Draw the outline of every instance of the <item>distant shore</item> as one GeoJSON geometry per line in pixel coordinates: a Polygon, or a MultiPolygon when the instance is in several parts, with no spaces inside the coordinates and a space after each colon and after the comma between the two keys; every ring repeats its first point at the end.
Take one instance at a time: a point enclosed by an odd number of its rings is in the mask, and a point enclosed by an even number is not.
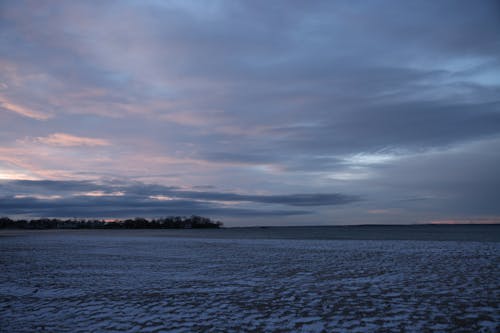
{"type": "Polygon", "coordinates": [[[31,230],[50,229],[206,229],[208,228],[213,229],[220,228],[223,224],[219,221],[213,221],[208,218],[194,215],[189,217],[182,217],[178,216],[154,219],[148,219],[139,217],[132,219],[118,220],[108,221],[104,220],[74,219],[55,219],[47,218],[24,220],[26,219],[15,220],[5,217],[0,218],[0,229],[27,229],[31,230]]]}
{"type": "Polygon", "coordinates": [[[256,239],[309,240],[323,241],[328,240],[382,240],[395,241],[399,240],[408,241],[447,241],[470,242],[500,242],[500,225],[485,224],[437,225],[426,224],[422,225],[363,225],[341,226],[310,226],[266,227],[220,227],[200,228],[196,227],[186,228],[181,227],[173,228],[166,227],[160,228],[113,228],[109,227],[97,228],[74,228],[34,229],[6,228],[0,229],[0,236],[57,235],[81,235],[111,237],[153,237],[207,239],[240,239],[249,240],[256,239]]]}

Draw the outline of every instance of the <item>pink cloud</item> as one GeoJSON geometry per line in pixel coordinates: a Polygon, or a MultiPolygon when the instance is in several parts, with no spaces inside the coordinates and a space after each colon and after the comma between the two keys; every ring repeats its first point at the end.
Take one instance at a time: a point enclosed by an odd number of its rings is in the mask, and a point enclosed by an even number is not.
{"type": "Polygon", "coordinates": [[[64,133],[55,133],[45,137],[37,137],[34,141],[49,145],[63,147],[91,146],[108,146],[110,145],[109,141],[102,139],[76,136],[64,133]]]}
{"type": "Polygon", "coordinates": [[[46,120],[52,116],[48,114],[33,110],[24,106],[10,102],[9,100],[5,98],[0,96],[0,107],[8,111],[16,113],[23,116],[39,120],[46,120]]]}

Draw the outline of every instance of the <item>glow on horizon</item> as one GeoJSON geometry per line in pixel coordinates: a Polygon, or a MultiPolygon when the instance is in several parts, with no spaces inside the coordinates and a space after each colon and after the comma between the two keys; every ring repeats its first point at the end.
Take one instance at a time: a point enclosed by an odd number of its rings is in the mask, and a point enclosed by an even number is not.
{"type": "Polygon", "coordinates": [[[473,219],[475,218],[453,219],[445,219],[433,220],[428,223],[433,224],[447,224],[451,225],[470,224],[500,224],[500,215],[499,217],[483,218],[479,218],[473,219]]]}

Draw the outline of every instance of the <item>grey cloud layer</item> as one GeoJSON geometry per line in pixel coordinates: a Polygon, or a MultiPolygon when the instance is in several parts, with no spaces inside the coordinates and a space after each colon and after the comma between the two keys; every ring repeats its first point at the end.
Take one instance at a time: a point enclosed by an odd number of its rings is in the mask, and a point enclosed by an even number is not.
{"type": "MultiPolygon", "coordinates": [[[[484,169],[495,168],[487,152],[500,149],[500,57],[500,6],[498,1],[375,1],[355,3],[351,1],[227,1],[212,2],[90,1],[53,3],[42,1],[1,1],[0,15],[0,170],[9,168],[41,178],[62,175],[106,177],[110,175],[136,179],[166,174],[157,186],[126,183],[127,196],[173,195],[184,200],[222,201],[310,208],[328,214],[329,206],[359,201],[359,197],[334,193],[359,193],[365,201],[385,207],[396,197],[445,197],[450,198],[447,214],[500,213],[492,208],[495,194],[487,184],[498,184],[499,174],[488,171],[489,181],[483,180],[484,169]],[[35,145],[32,138],[46,138],[56,133],[103,139],[109,146],[66,149],[35,145]],[[458,147],[465,150],[457,154],[473,158],[476,162],[451,177],[444,171],[434,178],[435,171],[454,168],[446,153],[436,157],[435,151],[452,152],[458,147]],[[213,191],[181,191],[181,186],[192,187],[196,184],[210,184],[249,193],[266,192],[286,195],[256,196],[213,191]],[[465,194],[456,197],[450,184],[459,184],[464,177],[488,208],[465,194]],[[353,156],[392,155],[386,162],[358,162],[353,156]],[[474,154],[475,142],[486,142],[481,147],[489,150],[474,154]],[[286,193],[331,193],[300,195],[286,193]],[[179,188],[165,186],[174,182],[179,188]]],[[[83,181],[39,184],[45,192],[113,191],[120,186],[83,181]]],[[[10,183],[17,189],[9,195],[28,195],[36,191],[34,183],[10,183]]],[[[414,209],[439,210],[443,202],[427,203],[414,209]]]]}
{"type": "Polygon", "coordinates": [[[100,184],[89,181],[42,181],[18,180],[16,181],[0,181],[0,212],[4,214],[27,214],[32,215],[41,214],[45,216],[64,216],[73,211],[73,215],[84,216],[86,212],[93,216],[105,215],[110,216],[118,212],[120,216],[133,216],[143,214],[148,216],[188,214],[210,214],[236,216],[242,217],[253,213],[257,216],[283,216],[308,214],[312,211],[294,209],[286,210],[275,209],[272,205],[280,205],[296,207],[331,206],[348,204],[361,200],[356,196],[336,193],[312,194],[264,195],[252,195],[207,191],[188,191],[177,188],[152,184],[135,183],[128,183],[121,181],[110,181],[100,184]],[[237,203],[242,202],[254,204],[271,204],[271,209],[250,208],[228,207],[223,204],[229,202],[237,203]]]}
{"type": "Polygon", "coordinates": [[[146,199],[139,200],[135,197],[101,197],[97,198],[87,197],[77,197],[69,199],[56,199],[46,200],[34,198],[21,198],[3,197],[0,203],[0,210],[3,214],[41,217],[89,217],[108,218],[122,217],[127,218],[141,216],[147,217],[205,215],[220,217],[270,217],[302,215],[310,214],[310,211],[298,210],[268,210],[244,208],[221,207],[214,204],[201,203],[196,201],[183,200],[167,201],[150,200],[146,199]]]}

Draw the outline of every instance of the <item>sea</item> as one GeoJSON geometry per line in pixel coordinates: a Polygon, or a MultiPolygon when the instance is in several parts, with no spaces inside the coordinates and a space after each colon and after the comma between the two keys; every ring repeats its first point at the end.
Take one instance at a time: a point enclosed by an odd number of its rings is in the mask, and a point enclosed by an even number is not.
{"type": "Polygon", "coordinates": [[[276,227],[164,230],[0,230],[0,332],[340,332],[499,332],[500,324],[500,225],[445,225],[377,226],[276,227]]]}

